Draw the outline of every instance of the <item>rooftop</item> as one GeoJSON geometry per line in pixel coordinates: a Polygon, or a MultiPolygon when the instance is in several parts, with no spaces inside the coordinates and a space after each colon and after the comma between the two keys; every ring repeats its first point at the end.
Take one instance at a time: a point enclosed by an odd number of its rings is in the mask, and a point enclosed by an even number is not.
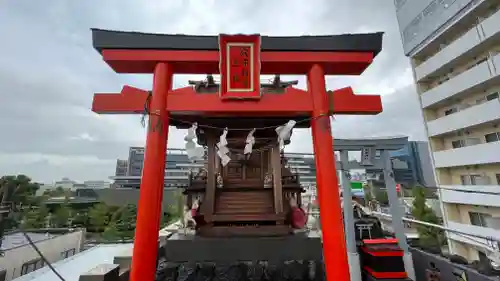
{"type": "MultiPolygon", "coordinates": [[[[96,203],[100,201],[98,199],[78,196],[74,196],[69,198],[68,203],[71,204],[77,204],[96,203]]],[[[64,197],[53,197],[46,200],[45,204],[61,204],[66,202],[66,198],[64,197]]]]}
{"type": "MultiPolygon", "coordinates": [[[[102,264],[113,264],[115,256],[119,256],[125,253],[129,253],[133,247],[132,242],[127,244],[101,244],[93,247],[87,250],[65,259],[52,264],[56,271],[67,281],[78,281],[80,276],[81,275],[102,264]]],[[[16,281],[26,281],[30,280],[37,281],[49,281],[60,280],[49,267],[45,266],[45,267],[14,279],[16,281]]]]}
{"type": "MultiPolygon", "coordinates": [[[[25,236],[24,236],[22,232],[13,232],[5,235],[0,249],[3,251],[7,251],[8,250],[26,245],[30,244],[29,243],[25,236]]],[[[31,239],[35,243],[45,240],[51,239],[62,234],[60,234],[45,232],[46,233],[36,232],[27,232],[27,234],[31,239]]]]}

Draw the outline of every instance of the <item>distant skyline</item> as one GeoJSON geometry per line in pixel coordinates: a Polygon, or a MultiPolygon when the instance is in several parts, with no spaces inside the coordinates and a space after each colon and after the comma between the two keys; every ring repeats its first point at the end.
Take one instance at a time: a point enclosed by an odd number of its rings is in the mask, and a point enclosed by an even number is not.
{"type": "MultiPolygon", "coordinates": [[[[117,92],[125,84],[150,90],[152,81],[149,75],[118,75],[111,70],[92,47],[90,28],[151,32],[192,34],[253,33],[288,36],[375,32],[384,31],[383,50],[364,74],[358,77],[339,76],[327,77],[327,88],[334,89],[350,85],[359,94],[382,94],[384,112],[377,116],[336,116],[333,125],[333,137],[360,137],[406,135],[415,140],[425,140],[424,127],[408,59],[404,56],[394,8],[392,1],[353,0],[309,0],[305,6],[303,0],[265,1],[245,0],[225,2],[215,1],[170,1],[148,0],[139,2],[130,0],[90,1],[47,0],[43,1],[6,1],[0,10],[0,31],[2,35],[2,50],[6,55],[0,57],[0,92],[4,93],[0,105],[0,126],[5,133],[0,140],[0,174],[14,174],[23,173],[38,181],[49,182],[65,177],[80,181],[87,179],[104,180],[114,173],[116,159],[122,159],[127,155],[129,146],[143,146],[145,138],[145,129],[141,127],[140,116],[100,116],[90,111],[93,92],[117,92]],[[269,17],[271,11],[281,11],[269,17]]],[[[286,151],[313,152],[310,130],[296,130],[286,151]]],[[[184,131],[170,128],[168,147],[183,148],[184,131]]],[[[188,79],[203,79],[202,75],[179,75],[174,78],[174,87],[186,86],[188,79]]],[[[284,76],[283,79],[297,79],[301,88],[307,87],[303,76],[284,76]]]]}

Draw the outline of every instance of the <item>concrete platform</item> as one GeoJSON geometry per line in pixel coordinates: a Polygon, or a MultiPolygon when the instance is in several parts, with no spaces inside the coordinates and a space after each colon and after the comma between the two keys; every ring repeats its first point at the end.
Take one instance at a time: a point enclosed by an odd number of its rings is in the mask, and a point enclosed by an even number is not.
{"type": "Polygon", "coordinates": [[[210,238],[195,236],[191,234],[174,233],[168,240],[164,247],[162,247],[163,255],[167,262],[181,263],[186,262],[202,262],[233,263],[239,261],[266,261],[271,263],[297,260],[322,261],[322,241],[320,236],[315,232],[310,232],[280,237],[255,237],[221,238],[210,238]]]}

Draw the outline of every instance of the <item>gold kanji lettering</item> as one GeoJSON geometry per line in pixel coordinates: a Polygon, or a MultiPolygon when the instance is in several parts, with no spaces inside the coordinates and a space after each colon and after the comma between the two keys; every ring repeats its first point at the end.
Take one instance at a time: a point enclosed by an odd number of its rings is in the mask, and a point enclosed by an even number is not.
{"type": "Polygon", "coordinates": [[[247,68],[243,68],[241,72],[241,75],[244,77],[248,77],[249,76],[248,69],[247,68]]]}
{"type": "Polygon", "coordinates": [[[248,48],[241,48],[240,51],[240,56],[245,57],[245,58],[249,56],[248,53],[248,48]]]}

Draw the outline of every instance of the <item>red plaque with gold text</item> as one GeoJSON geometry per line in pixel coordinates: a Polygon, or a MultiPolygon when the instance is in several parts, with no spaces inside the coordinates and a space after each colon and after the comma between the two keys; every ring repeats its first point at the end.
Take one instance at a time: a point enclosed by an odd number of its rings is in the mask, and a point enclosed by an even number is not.
{"type": "Polygon", "coordinates": [[[219,37],[220,59],[220,66],[221,84],[219,92],[221,98],[226,99],[258,99],[261,97],[260,80],[260,35],[227,35],[221,34],[219,37]]]}

